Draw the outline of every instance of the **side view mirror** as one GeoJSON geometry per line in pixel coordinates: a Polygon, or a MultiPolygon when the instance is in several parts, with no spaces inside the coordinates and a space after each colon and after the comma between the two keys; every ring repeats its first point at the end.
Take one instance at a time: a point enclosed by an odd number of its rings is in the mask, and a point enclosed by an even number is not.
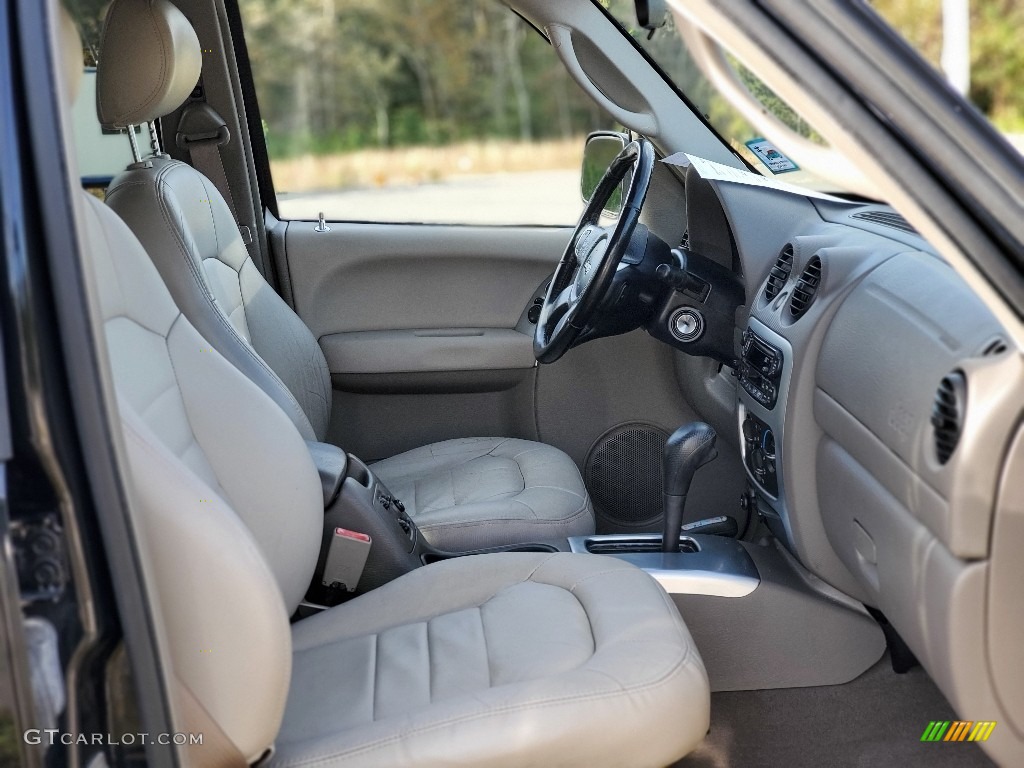
{"type": "MultiPolygon", "coordinates": [[[[588,135],[584,149],[581,178],[581,191],[584,202],[588,204],[592,196],[605,172],[628,142],[628,137],[623,134],[609,131],[598,131],[588,135]]],[[[628,184],[628,177],[611,195],[604,209],[604,214],[615,217],[620,213],[622,202],[622,188],[628,184]]]]}
{"type": "Polygon", "coordinates": [[[635,0],[635,8],[638,25],[649,32],[653,33],[653,31],[666,25],[668,18],[668,11],[666,0],[635,0]]]}

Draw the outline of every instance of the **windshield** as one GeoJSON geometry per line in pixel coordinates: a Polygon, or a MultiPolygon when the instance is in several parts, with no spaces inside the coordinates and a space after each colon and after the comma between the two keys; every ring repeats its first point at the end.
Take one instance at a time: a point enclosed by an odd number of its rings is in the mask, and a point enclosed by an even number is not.
{"type": "MultiPolygon", "coordinates": [[[[1024,4],[1019,0],[873,0],[870,6],[959,92],[965,96],[1017,150],[1024,151],[1024,47],[1019,44],[1024,22],[1024,4]]],[[[774,147],[710,81],[688,49],[671,13],[665,26],[650,33],[637,24],[634,0],[593,0],[607,10],[731,147],[765,177],[786,174],[780,180],[823,191],[843,191],[842,177],[834,173],[825,181],[783,156],[775,162],[769,152],[786,152],[785,147],[774,147]]],[[[737,77],[769,113],[790,129],[792,139],[826,150],[829,146],[800,115],[739,62],[726,56],[737,77]]]]}
{"type": "MultiPolygon", "coordinates": [[[[711,84],[690,53],[681,37],[674,18],[669,13],[666,25],[651,34],[637,24],[634,0],[594,0],[607,10],[625,32],[629,34],[674,85],[704,117],[725,142],[757,171],[768,177],[822,191],[845,191],[836,181],[822,179],[796,163],[746,120],[739,111],[711,84]]],[[[764,106],[766,110],[781,121],[797,135],[825,149],[827,144],[800,115],[739,62],[729,56],[729,61],[744,85],[764,106]]]]}

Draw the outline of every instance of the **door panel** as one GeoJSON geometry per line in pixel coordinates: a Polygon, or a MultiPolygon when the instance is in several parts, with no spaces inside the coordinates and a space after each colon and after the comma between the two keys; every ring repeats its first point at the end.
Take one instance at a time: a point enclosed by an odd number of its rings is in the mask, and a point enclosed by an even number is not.
{"type": "MultiPolygon", "coordinates": [[[[396,390],[388,393],[382,380],[370,391],[363,390],[359,382],[333,380],[335,384],[332,415],[327,439],[367,461],[382,459],[435,441],[459,437],[500,436],[536,440],[537,436],[533,413],[535,369],[529,369],[518,375],[518,383],[498,389],[490,384],[477,392],[465,385],[448,392],[444,381],[436,380],[430,383],[429,389],[407,384],[400,375],[386,377],[398,380],[396,390]]],[[[452,374],[451,379],[460,380],[459,374],[452,374]]]]}
{"type": "Polygon", "coordinates": [[[315,232],[313,222],[291,221],[286,230],[286,250],[295,308],[317,338],[343,332],[456,328],[514,328],[539,284],[552,273],[571,233],[571,228],[514,228],[429,225],[330,223],[331,232],[315,232]]]}
{"type": "Polygon", "coordinates": [[[287,275],[296,310],[319,340],[328,362],[334,389],[333,412],[328,439],[371,461],[433,441],[462,436],[504,435],[536,439],[534,396],[535,364],[532,351],[532,329],[523,316],[561,255],[570,234],[569,228],[485,227],[330,223],[330,232],[316,232],[312,222],[288,221],[284,239],[287,275]]]}

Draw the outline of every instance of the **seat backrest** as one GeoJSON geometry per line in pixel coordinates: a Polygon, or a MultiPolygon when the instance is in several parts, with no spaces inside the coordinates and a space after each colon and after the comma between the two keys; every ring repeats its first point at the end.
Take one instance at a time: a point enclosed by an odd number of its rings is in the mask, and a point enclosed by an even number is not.
{"type": "MultiPolygon", "coordinates": [[[[108,187],[106,200],[142,242],[182,311],[209,343],[284,408],[306,440],[321,440],[326,436],[331,406],[330,376],[323,353],[309,329],[266,281],[247,251],[229,207],[213,182],[188,165],[163,155],[131,166],[108,187]]],[[[198,78],[201,53],[197,37],[185,17],[166,0],[115,0],[108,10],[100,46],[102,52],[97,70],[97,113],[105,127],[116,128],[149,122],[174,111],[187,99],[198,78]],[[141,96],[126,100],[125,93],[141,96]]]]}
{"type": "MultiPolygon", "coordinates": [[[[76,216],[88,278],[97,289],[108,359],[118,403],[128,463],[128,486],[147,584],[156,585],[154,616],[170,656],[172,700],[181,722],[189,722],[189,713],[201,711],[250,763],[260,757],[272,743],[279,729],[290,682],[291,646],[289,620],[311,580],[321,540],[322,496],[318,474],[302,437],[282,410],[259,388],[213,349],[179,310],[139,241],[116,214],[82,191],[76,198],[76,216]]],[[[65,61],[78,62],[65,67],[65,101],[72,102],[74,73],[81,75],[82,48],[67,17],[62,19],[65,61]]]]}

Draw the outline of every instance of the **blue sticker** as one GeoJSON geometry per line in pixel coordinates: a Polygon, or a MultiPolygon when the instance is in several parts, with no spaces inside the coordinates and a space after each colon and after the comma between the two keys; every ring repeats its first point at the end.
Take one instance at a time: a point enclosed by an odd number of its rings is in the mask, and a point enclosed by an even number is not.
{"type": "Polygon", "coordinates": [[[799,170],[799,166],[783,154],[770,142],[762,137],[745,142],[746,145],[773,174],[780,174],[799,170]]]}

